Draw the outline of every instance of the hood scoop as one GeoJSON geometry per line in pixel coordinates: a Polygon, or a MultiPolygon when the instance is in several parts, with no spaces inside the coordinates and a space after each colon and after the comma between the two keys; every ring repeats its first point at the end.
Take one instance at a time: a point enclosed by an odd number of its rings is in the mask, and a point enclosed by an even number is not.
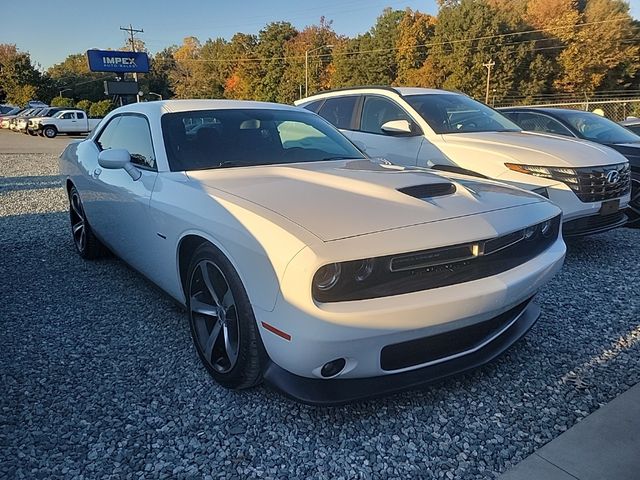
{"type": "Polygon", "coordinates": [[[448,183],[437,183],[417,185],[399,188],[398,191],[407,195],[420,199],[430,198],[452,194],[456,192],[456,186],[452,183],[446,182],[448,183]]]}

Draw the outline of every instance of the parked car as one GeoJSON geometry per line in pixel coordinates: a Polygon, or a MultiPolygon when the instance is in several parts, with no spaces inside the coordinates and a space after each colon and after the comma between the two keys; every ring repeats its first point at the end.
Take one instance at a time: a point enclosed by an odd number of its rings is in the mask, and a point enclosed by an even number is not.
{"type": "Polygon", "coordinates": [[[7,129],[9,128],[10,123],[11,119],[25,110],[26,109],[21,109],[17,107],[17,111],[9,111],[6,113],[0,114],[0,128],[7,129]]]}
{"type": "Polygon", "coordinates": [[[31,108],[23,111],[9,120],[9,124],[8,128],[13,131],[17,131],[18,122],[23,118],[27,117],[31,115],[36,114],[43,109],[37,108],[31,108]]]}
{"type": "Polygon", "coordinates": [[[202,362],[218,383],[228,388],[247,388],[264,380],[298,400],[317,404],[338,403],[411,387],[488,362],[500,354],[525,333],[539,316],[533,298],[564,262],[565,247],[560,234],[561,210],[541,196],[497,183],[453,174],[446,176],[369,159],[331,125],[314,114],[294,107],[266,103],[216,100],[138,102],[112,111],[87,139],[70,144],[60,157],[60,174],[69,197],[71,231],[77,252],[85,259],[97,258],[106,246],[187,308],[193,340],[202,362]],[[193,132],[187,125],[208,125],[193,132]]]}
{"type": "Polygon", "coordinates": [[[640,135],[640,118],[630,117],[625,120],[619,123],[637,135],[640,135]]]}
{"type": "Polygon", "coordinates": [[[566,136],[589,141],[605,145],[617,151],[626,157],[630,164],[632,185],[631,198],[627,212],[629,219],[629,226],[640,228],[640,137],[617,123],[594,113],[570,109],[548,108],[512,107],[501,109],[501,112],[525,130],[566,136]]]}
{"type": "Polygon", "coordinates": [[[27,103],[27,107],[32,108],[44,108],[49,107],[49,105],[41,101],[37,100],[32,100],[27,103]]]}
{"type": "Polygon", "coordinates": [[[627,160],[618,153],[600,145],[522,131],[517,125],[493,109],[462,94],[440,90],[419,88],[361,87],[321,93],[295,103],[317,113],[343,131],[351,140],[364,146],[369,155],[387,158],[397,164],[418,166],[494,179],[544,195],[563,209],[563,232],[565,236],[576,236],[600,232],[624,225],[628,221],[624,212],[630,197],[630,172],[627,160]]]}
{"type": "Polygon", "coordinates": [[[32,135],[36,135],[40,132],[38,126],[41,120],[43,120],[53,116],[59,112],[63,110],[69,110],[63,107],[48,107],[39,112],[37,116],[32,116],[26,117],[26,126],[24,129],[20,129],[23,133],[27,133],[32,135]]]}
{"type": "Polygon", "coordinates": [[[16,107],[11,105],[7,105],[3,104],[4,105],[0,105],[0,117],[4,116],[5,115],[12,115],[19,112],[20,111],[20,107],[16,107]]]}
{"type": "Polygon", "coordinates": [[[36,132],[30,130],[30,125],[31,127],[33,119],[37,119],[49,117],[53,115],[63,109],[59,107],[45,107],[47,108],[38,109],[32,113],[20,117],[16,119],[15,131],[26,134],[30,133],[35,136],[36,132]]]}
{"type": "Polygon", "coordinates": [[[76,109],[67,109],[57,112],[53,117],[38,119],[36,124],[31,129],[48,138],[55,138],[59,133],[68,134],[81,134],[88,133],[98,125],[101,119],[96,119],[88,118],[86,112],[76,109]]]}

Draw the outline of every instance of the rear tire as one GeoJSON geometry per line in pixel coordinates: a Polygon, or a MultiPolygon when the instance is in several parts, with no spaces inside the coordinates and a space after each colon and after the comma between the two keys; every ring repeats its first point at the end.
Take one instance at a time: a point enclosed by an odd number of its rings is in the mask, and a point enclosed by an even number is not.
{"type": "Polygon", "coordinates": [[[219,250],[209,243],[205,243],[196,249],[189,265],[185,291],[186,294],[190,328],[194,344],[201,360],[213,378],[223,387],[231,389],[242,389],[254,386],[261,382],[267,358],[249,299],[240,279],[232,264],[219,250]]]}
{"type": "Polygon", "coordinates": [[[104,256],[106,249],[102,244],[95,236],[87,220],[81,200],[77,190],[74,185],[69,192],[70,214],[70,220],[73,240],[76,250],[81,257],[87,260],[95,259],[104,256]]]}

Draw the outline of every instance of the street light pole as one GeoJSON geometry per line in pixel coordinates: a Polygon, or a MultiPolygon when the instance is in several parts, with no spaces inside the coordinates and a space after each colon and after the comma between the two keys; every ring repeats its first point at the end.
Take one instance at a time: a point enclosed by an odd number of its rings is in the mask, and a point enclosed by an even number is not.
{"type": "Polygon", "coordinates": [[[308,95],[308,61],[309,53],[325,48],[333,48],[333,45],[327,44],[329,45],[323,45],[319,47],[305,51],[305,97],[309,96],[308,95]]]}
{"type": "Polygon", "coordinates": [[[62,94],[66,91],[70,91],[73,89],[69,88],[64,88],[66,89],[61,89],[59,92],[59,97],[63,98],[62,97],[62,94]]]}
{"type": "Polygon", "coordinates": [[[487,76],[486,87],[485,104],[488,104],[489,100],[490,80],[491,73],[491,69],[495,64],[495,63],[492,59],[488,62],[483,64],[483,66],[487,68],[487,76]]]}

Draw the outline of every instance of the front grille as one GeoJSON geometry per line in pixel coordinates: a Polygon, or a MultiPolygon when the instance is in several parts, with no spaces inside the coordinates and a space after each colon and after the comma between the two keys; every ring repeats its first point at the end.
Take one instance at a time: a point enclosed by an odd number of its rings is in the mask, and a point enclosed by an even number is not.
{"type": "Polygon", "coordinates": [[[549,168],[551,178],[564,183],[568,185],[582,202],[595,202],[618,198],[628,193],[630,189],[630,168],[628,162],[614,165],[593,167],[569,168],[549,168]],[[612,172],[617,172],[618,179],[612,182],[606,178],[612,172]]]}
{"type": "Polygon", "coordinates": [[[498,334],[523,312],[531,300],[531,298],[505,312],[488,320],[465,327],[426,337],[386,346],[381,350],[381,368],[386,371],[392,371],[442,360],[471,350],[490,340],[498,334]]]}

